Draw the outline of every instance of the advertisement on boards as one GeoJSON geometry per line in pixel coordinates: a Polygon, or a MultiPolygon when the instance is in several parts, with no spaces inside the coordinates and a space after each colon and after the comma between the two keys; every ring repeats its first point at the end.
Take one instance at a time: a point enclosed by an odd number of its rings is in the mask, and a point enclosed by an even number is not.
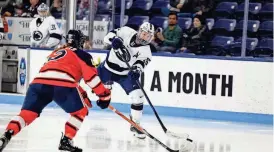
{"type": "Polygon", "coordinates": [[[28,86],[28,71],[30,67],[29,68],[27,62],[29,61],[28,58],[27,54],[27,50],[19,49],[18,50],[18,76],[17,80],[18,78],[17,85],[17,92],[21,94],[25,94],[27,90],[28,86]]]}
{"type": "MultiPolygon", "coordinates": [[[[188,108],[226,111],[259,113],[266,114],[273,114],[273,85],[273,76],[272,72],[273,64],[270,62],[256,62],[244,61],[222,60],[203,59],[191,58],[184,58],[157,56],[153,56],[152,61],[145,70],[144,76],[142,80],[145,89],[148,95],[155,106],[160,106],[188,108]],[[257,73],[253,73],[255,69],[257,73]]],[[[38,72],[40,67],[45,62],[41,59],[44,55],[44,59],[51,52],[47,51],[31,51],[30,65],[32,65],[30,75],[30,81],[38,72]],[[41,56],[38,60],[37,56],[41,56]]],[[[113,86],[112,99],[113,102],[122,103],[129,103],[128,98],[124,91],[116,82],[113,86]]],[[[99,58],[103,61],[107,55],[103,53],[91,53],[94,59],[99,58]]],[[[95,95],[90,93],[89,95],[93,101],[97,99],[95,95]]],[[[81,83],[87,91],[91,89],[82,82],[81,83]]]]}

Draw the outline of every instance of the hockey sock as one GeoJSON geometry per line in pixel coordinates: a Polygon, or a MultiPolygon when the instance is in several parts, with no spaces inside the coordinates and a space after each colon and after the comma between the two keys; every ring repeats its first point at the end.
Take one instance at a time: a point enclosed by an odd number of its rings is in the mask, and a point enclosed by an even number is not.
{"type": "Polygon", "coordinates": [[[85,107],[80,110],[73,113],[71,113],[71,116],[67,122],[66,121],[65,128],[65,136],[71,139],[73,139],[75,136],[77,132],[80,128],[82,123],[88,112],[88,109],[85,107]]]}
{"type": "Polygon", "coordinates": [[[140,123],[140,120],[142,116],[143,110],[143,104],[137,104],[139,105],[133,104],[131,106],[131,116],[133,121],[137,123],[140,123]]]}
{"type": "Polygon", "coordinates": [[[12,119],[9,123],[6,129],[7,130],[12,130],[14,131],[13,136],[20,132],[22,128],[23,128],[32,123],[38,116],[38,114],[34,112],[27,110],[21,110],[20,114],[12,118],[12,119]]]}

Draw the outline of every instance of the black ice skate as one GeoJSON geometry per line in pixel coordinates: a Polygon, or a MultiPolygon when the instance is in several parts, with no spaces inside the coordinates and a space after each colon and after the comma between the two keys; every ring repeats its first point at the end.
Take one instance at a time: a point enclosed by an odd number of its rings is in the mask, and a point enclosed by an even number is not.
{"type": "Polygon", "coordinates": [[[131,126],[130,129],[130,131],[132,131],[134,135],[135,136],[140,139],[145,139],[146,137],[146,135],[142,132],[138,130],[138,129],[133,126],[131,126]]]}
{"type": "Polygon", "coordinates": [[[9,142],[13,134],[13,131],[11,130],[9,130],[5,132],[0,139],[0,152],[4,151],[3,150],[9,142]]]}
{"type": "Polygon", "coordinates": [[[63,132],[62,135],[59,146],[59,150],[63,151],[67,152],[65,151],[72,152],[82,152],[82,149],[79,148],[75,146],[73,146],[73,141],[67,137],[63,135],[63,132]]]}
{"type": "MultiPolygon", "coordinates": [[[[145,139],[146,137],[146,135],[142,132],[138,130],[138,129],[131,125],[130,127],[130,131],[133,132],[133,135],[140,139],[145,139]]],[[[132,117],[130,116],[131,121],[132,119],[132,117]]]]}

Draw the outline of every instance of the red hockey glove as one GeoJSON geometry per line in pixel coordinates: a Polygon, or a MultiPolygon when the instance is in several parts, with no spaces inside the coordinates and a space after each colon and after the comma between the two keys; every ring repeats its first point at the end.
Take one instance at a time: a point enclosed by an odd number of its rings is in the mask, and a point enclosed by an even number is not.
{"type": "Polygon", "coordinates": [[[92,108],[92,105],[90,100],[87,95],[86,91],[85,91],[81,93],[84,100],[84,103],[88,108],[92,108]]]}
{"type": "Polygon", "coordinates": [[[99,99],[100,100],[96,100],[98,101],[96,102],[98,106],[102,109],[104,109],[108,107],[110,103],[111,99],[111,93],[109,89],[106,89],[102,94],[98,95],[99,99]]]}

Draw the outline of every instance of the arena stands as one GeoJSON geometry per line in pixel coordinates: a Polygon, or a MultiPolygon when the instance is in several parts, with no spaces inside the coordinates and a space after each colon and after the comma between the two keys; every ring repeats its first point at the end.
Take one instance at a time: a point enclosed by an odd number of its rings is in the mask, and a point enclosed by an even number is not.
{"type": "MultiPolygon", "coordinates": [[[[212,17],[205,19],[207,20],[207,24],[212,36],[210,48],[211,47],[215,49],[216,45],[224,49],[229,47],[235,50],[239,50],[239,46],[241,46],[241,41],[243,26],[244,0],[219,0],[215,2],[212,17]],[[224,45],[223,43],[227,41],[224,45]]],[[[248,37],[247,42],[251,42],[250,45],[247,45],[247,55],[254,56],[254,49],[256,55],[260,55],[261,52],[265,54],[272,55],[273,47],[273,25],[273,1],[269,0],[259,1],[261,0],[251,0],[249,6],[248,31],[248,37]]],[[[159,26],[165,28],[167,25],[168,18],[160,10],[165,7],[170,7],[168,0],[126,0],[126,15],[125,24],[133,24],[138,26],[144,21],[148,21],[152,22],[155,26],[159,26]]],[[[192,18],[194,14],[192,14],[192,17],[179,17],[179,24],[182,29],[186,30],[190,28],[192,24],[192,18]]],[[[120,20],[116,20],[115,26],[120,26],[120,20]]],[[[120,9],[120,0],[117,0],[117,8],[120,9]]],[[[106,8],[98,6],[99,11],[106,8]]],[[[104,13],[105,18],[111,14],[104,13]]],[[[191,12],[183,12],[186,14],[191,14],[191,12]]],[[[102,0],[106,3],[110,1],[107,0],[102,0]]],[[[240,55],[240,53],[234,53],[234,55],[240,55]]],[[[97,14],[97,16],[102,16],[102,14],[97,14]]],[[[180,15],[183,16],[190,16],[188,15],[180,15]]],[[[119,12],[116,13],[119,15],[119,12]]],[[[119,16],[116,17],[119,19],[119,16]]]]}
{"type": "MultiPolygon", "coordinates": [[[[229,50],[226,55],[229,55],[229,52],[238,52],[241,45],[241,39],[243,30],[244,4],[244,0],[214,0],[214,6],[210,11],[205,14],[207,26],[209,31],[208,36],[209,40],[208,41],[210,45],[208,46],[207,50],[211,50],[216,48],[216,44],[222,50],[229,50]],[[228,39],[229,43],[222,44],[228,39]],[[229,48],[235,48],[232,50],[229,48]]],[[[247,42],[252,42],[252,45],[247,45],[247,56],[260,56],[261,52],[264,55],[273,56],[273,33],[273,0],[250,0],[249,7],[249,12],[247,30],[247,42]]],[[[136,28],[144,21],[149,21],[157,27],[166,28],[168,25],[168,19],[166,11],[168,12],[171,7],[169,0],[125,0],[125,12],[124,25],[130,25],[136,28]]],[[[103,21],[111,21],[111,0],[99,0],[98,2],[94,1],[96,8],[98,8],[95,19],[103,21]]],[[[188,30],[192,27],[193,22],[193,18],[195,15],[195,11],[186,12],[178,12],[178,23],[184,32],[188,30]]],[[[78,0],[77,17],[78,20],[87,20],[89,12],[88,6],[89,4],[89,0],[78,0]]],[[[61,18],[62,14],[61,8],[62,4],[62,0],[51,0],[51,10],[53,15],[57,18],[61,18]]],[[[120,27],[120,18],[121,0],[116,0],[116,5],[115,28],[120,27]]],[[[17,10],[16,6],[18,2],[23,2],[27,7],[29,2],[28,0],[15,0],[14,8],[17,10]]],[[[232,53],[232,55],[240,56],[240,53],[232,53]]],[[[205,54],[211,54],[214,52],[206,51],[205,54]]],[[[224,54],[220,52],[216,54],[224,54]]]]}

